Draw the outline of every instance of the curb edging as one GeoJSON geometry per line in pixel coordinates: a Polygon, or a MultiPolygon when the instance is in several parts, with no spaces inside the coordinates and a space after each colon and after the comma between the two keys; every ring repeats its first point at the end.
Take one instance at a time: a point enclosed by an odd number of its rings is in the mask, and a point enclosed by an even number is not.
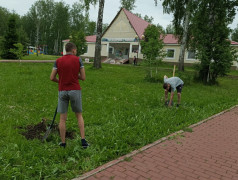
{"type": "MultiPolygon", "coordinates": [[[[160,139],[137,150],[135,150],[130,153],[120,157],[105,164],[80,176],[80,177],[75,178],[72,180],[83,180],[100,172],[108,168],[121,162],[125,160],[125,158],[129,158],[135,155],[152,147],[165,141],[169,139],[169,137],[174,136],[180,134],[184,132],[183,130],[180,130],[178,131],[160,139]]],[[[225,113],[237,107],[238,107],[238,105],[236,105],[232,107],[214,115],[197,123],[190,126],[189,127],[189,128],[193,128],[202,124],[210,120],[215,118],[216,117],[225,113]]]]}

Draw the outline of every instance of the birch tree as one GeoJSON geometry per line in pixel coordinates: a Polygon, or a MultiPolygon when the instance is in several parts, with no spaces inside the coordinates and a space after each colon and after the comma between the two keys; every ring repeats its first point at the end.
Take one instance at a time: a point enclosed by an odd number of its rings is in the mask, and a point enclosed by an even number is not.
{"type": "Polygon", "coordinates": [[[236,8],[238,5],[238,0],[202,0],[198,1],[196,6],[197,8],[193,16],[192,21],[192,26],[191,26],[193,38],[192,39],[192,44],[191,44],[196,51],[196,57],[200,60],[199,69],[199,79],[205,84],[215,84],[218,76],[224,76],[228,72],[229,72],[233,61],[235,61],[237,57],[236,57],[234,49],[230,45],[229,36],[231,29],[227,26],[232,23],[236,13],[236,8]]]}
{"type": "MultiPolygon", "coordinates": [[[[185,50],[186,50],[189,39],[188,40],[189,34],[189,27],[191,14],[193,10],[193,1],[195,0],[164,0],[163,3],[164,12],[169,14],[172,13],[173,13],[174,18],[173,19],[173,25],[175,29],[175,35],[178,36],[181,43],[179,59],[179,63],[178,70],[180,71],[184,71],[184,60],[185,50]]],[[[155,0],[156,6],[157,4],[157,0],[155,0]]]]}
{"type": "Polygon", "coordinates": [[[100,69],[101,67],[101,42],[102,34],[103,16],[104,6],[105,0],[80,0],[85,3],[84,4],[86,8],[86,10],[89,10],[91,4],[95,6],[98,1],[99,8],[98,13],[97,23],[96,34],[96,36],[95,53],[93,66],[95,67],[93,68],[100,69]]]}

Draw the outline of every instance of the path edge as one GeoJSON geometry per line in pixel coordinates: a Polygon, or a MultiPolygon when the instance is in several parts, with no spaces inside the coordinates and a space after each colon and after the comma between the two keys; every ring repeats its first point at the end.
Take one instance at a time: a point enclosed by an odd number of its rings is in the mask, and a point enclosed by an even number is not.
{"type": "MultiPolygon", "coordinates": [[[[125,160],[125,158],[129,158],[137,154],[150,148],[167,140],[171,137],[184,132],[183,130],[180,130],[178,131],[160,139],[139,149],[131,152],[130,153],[120,157],[105,164],[98,167],[97,168],[75,178],[72,180],[83,180],[92,176],[108,168],[121,162],[125,160]]],[[[223,111],[205,119],[194,124],[189,126],[189,128],[193,128],[202,124],[208,121],[213,119],[218,116],[230,111],[238,107],[238,105],[235,105],[230,108],[223,111]]]]}

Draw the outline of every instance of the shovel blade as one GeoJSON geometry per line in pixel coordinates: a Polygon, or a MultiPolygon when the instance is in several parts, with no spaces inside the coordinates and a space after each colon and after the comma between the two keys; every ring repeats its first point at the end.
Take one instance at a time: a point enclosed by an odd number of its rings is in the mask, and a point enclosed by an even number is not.
{"type": "Polygon", "coordinates": [[[49,127],[43,137],[42,140],[43,141],[47,139],[51,131],[51,128],[49,127]]]}

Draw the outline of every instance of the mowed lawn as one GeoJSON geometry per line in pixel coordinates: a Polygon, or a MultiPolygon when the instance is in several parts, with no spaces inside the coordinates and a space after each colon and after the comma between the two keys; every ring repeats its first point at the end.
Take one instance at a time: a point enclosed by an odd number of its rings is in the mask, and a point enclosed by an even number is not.
{"type": "MultiPolygon", "coordinates": [[[[149,83],[144,80],[146,73],[144,67],[122,66],[103,64],[103,68],[99,70],[92,69],[90,64],[85,64],[86,76],[86,81],[81,82],[83,99],[83,113],[85,124],[86,138],[92,146],[85,150],[81,148],[81,143],[76,120],[70,108],[67,123],[67,130],[77,132],[74,139],[67,139],[67,148],[63,149],[58,147],[60,140],[59,136],[56,132],[52,132],[48,142],[42,143],[39,139],[32,140],[28,140],[20,134],[24,130],[17,128],[38,124],[42,118],[52,119],[57,102],[57,84],[50,81],[49,77],[53,64],[51,63],[42,64],[26,63],[0,63],[0,138],[0,179],[71,179],[95,168],[107,162],[157,140],[174,132],[189,126],[223,110],[230,108],[238,103],[238,75],[237,71],[233,71],[231,77],[218,78],[219,85],[211,86],[205,86],[199,83],[192,83],[184,87],[182,94],[182,104],[180,108],[168,108],[164,106],[164,91],[162,88],[162,83],[149,83]]],[[[158,72],[161,77],[164,75],[172,76],[172,66],[169,70],[165,68],[160,68],[158,72]]],[[[56,123],[60,122],[57,114],[56,123]]],[[[175,95],[174,103],[176,104],[177,96],[175,95]]]]}

